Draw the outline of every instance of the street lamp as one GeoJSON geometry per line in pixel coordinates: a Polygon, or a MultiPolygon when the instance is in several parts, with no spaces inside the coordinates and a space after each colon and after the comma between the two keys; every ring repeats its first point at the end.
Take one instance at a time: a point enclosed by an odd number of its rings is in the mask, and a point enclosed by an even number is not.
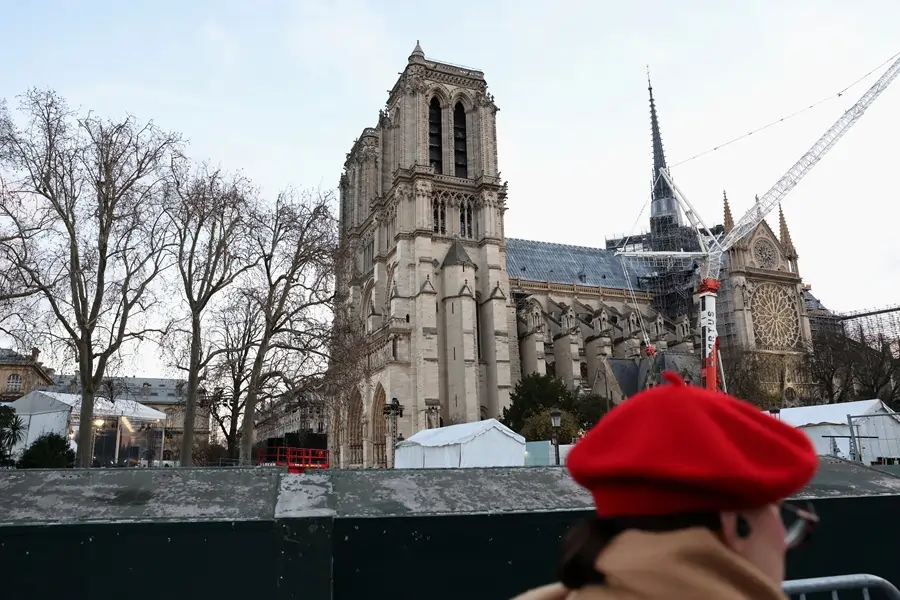
{"type": "Polygon", "coordinates": [[[395,397],[390,400],[392,401],[383,407],[383,415],[389,421],[391,428],[391,438],[392,442],[391,447],[391,467],[393,467],[394,457],[394,449],[397,443],[398,431],[398,426],[397,422],[399,418],[403,416],[404,408],[396,397],[395,397]]]}
{"type": "Polygon", "coordinates": [[[552,440],[555,450],[555,463],[558,467],[560,464],[559,435],[558,433],[561,423],[562,412],[555,406],[550,412],[552,431],[552,440]]]}

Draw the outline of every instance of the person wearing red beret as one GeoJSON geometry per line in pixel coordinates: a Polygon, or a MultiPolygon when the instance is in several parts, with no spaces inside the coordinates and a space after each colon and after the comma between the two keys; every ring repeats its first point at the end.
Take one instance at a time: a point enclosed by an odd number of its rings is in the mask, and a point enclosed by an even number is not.
{"type": "Polygon", "coordinates": [[[572,478],[592,494],[597,515],[571,530],[567,535],[559,582],[521,594],[516,600],[689,600],[785,600],[782,584],[786,551],[802,542],[818,520],[811,507],[795,508],[782,501],[802,489],[814,476],[819,460],[806,434],[787,425],[749,403],[721,393],[686,385],[676,374],[663,373],[667,383],[639,393],[612,410],[571,449],[566,462],[572,478]]]}

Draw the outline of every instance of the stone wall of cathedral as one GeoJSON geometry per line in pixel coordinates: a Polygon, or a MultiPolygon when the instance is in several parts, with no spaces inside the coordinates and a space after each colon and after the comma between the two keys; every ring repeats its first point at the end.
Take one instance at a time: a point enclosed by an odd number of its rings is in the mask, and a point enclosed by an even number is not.
{"type": "MultiPolygon", "coordinates": [[[[720,290],[719,335],[722,349],[755,354],[748,363],[753,365],[762,388],[771,398],[783,398],[788,406],[801,398],[814,396],[811,383],[804,374],[802,364],[812,345],[810,322],[804,294],[805,287],[799,271],[798,259],[783,212],[779,210],[779,232],[777,236],[765,221],[728,253],[720,290]]],[[[730,226],[730,208],[725,199],[726,231],[730,226]]]]}
{"type": "Polygon", "coordinates": [[[339,275],[339,291],[346,297],[351,314],[366,324],[370,372],[340,403],[343,434],[329,441],[340,466],[383,466],[390,463],[390,440],[399,435],[407,437],[425,428],[499,415],[509,402],[511,356],[516,359],[515,330],[510,331],[510,305],[503,244],[503,214],[506,208],[506,187],[498,177],[496,135],[496,108],[481,72],[427,59],[418,44],[380,114],[377,127],[365,129],[348,155],[340,185],[340,216],[342,243],[353,249],[357,258],[350,272],[339,275]],[[381,412],[394,397],[405,409],[395,426],[381,412]]]}
{"type": "MultiPolygon", "coordinates": [[[[668,355],[694,356],[698,343],[696,328],[684,314],[672,320],[650,308],[650,295],[636,290],[609,250],[580,248],[586,266],[570,274],[572,247],[504,238],[507,187],[499,178],[496,131],[497,108],[481,72],[427,59],[417,44],[374,127],[364,129],[347,156],[339,186],[341,241],[356,257],[348,269],[338,275],[338,291],[346,300],[349,314],[366,327],[368,375],[340,396],[329,441],[335,465],[343,467],[383,467],[391,464],[393,440],[431,427],[501,416],[514,385],[527,373],[553,373],[575,391],[594,393],[616,402],[657,381],[647,369],[648,345],[668,355]],[[405,408],[402,418],[386,419],[383,410],[394,398],[405,408]],[[559,264],[547,266],[548,246],[556,246],[559,264]],[[508,255],[515,247],[523,253],[519,262],[508,255]],[[544,263],[545,273],[535,271],[536,263],[544,263]],[[528,252],[537,252],[541,260],[530,260],[528,252]]],[[[721,295],[719,326],[724,345],[788,359],[765,383],[775,391],[795,384],[788,362],[802,355],[811,338],[796,257],[782,214],[780,239],[764,224],[728,255],[721,295]]],[[[671,368],[665,361],[656,361],[654,369],[671,368]]],[[[731,221],[726,201],[726,230],[731,221]]]]}

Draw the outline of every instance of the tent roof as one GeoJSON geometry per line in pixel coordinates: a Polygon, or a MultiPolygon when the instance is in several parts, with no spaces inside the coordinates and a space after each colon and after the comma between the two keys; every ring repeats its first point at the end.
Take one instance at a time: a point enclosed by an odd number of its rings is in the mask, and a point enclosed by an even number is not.
{"type": "Polygon", "coordinates": [[[863,415],[872,414],[883,411],[892,412],[882,401],[875,399],[832,404],[798,407],[782,409],[777,418],[792,426],[797,427],[820,425],[848,425],[847,415],[863,415]]]}
{"type": "Polygon", "coordinates": [[[491,430],[496,430],[524,444],[525,439],[495,419],[489,419],[480,421],[424,430],[399,443],[398,446],[407,446],[414,445],[430,447],[436,447],[463,444],[491,430]]]}
{"type": "MultiPolygon", "coordinates": [[[[39,391],[34,391],[11,403],[18,414],[38,414],[68,410],[79,410],[81,405],[81,395],[39,391]]],[[[105,417],[124,416],[138,420],[162,420],[166,418],[166,414],[130,400],[117,399],[111,402],[102,398],[95,398],[93,413],[95,417],[105,417]]]]}

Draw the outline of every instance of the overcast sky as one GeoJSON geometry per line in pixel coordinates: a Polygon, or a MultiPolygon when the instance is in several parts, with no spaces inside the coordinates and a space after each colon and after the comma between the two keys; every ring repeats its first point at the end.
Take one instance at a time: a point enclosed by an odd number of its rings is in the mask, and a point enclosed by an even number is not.
{"type": "MultiPolygon", "coordinates": [[[[704,0],[608,2],[471,0],[437,3],[390,0],[274,1],[125,1],[0,0],[0,95],[9,98],[32,86],[55,88],[77,106],[115,117],[130,112],[187,136],[193,156],[246,172],[270,194],[285,186],[334,188],[347,150],[364,127],[371,126],[418,39],[428,57],[482,69],[498,104],[499,165],[509,184],[507,236],[602,247],[606,236],[630,232],[650,192],[651,157],[646,65],[650,68],[670,166],[833,95],[900,51],[898,0],[704,0]]],[[[900,260],[897,229],[900,200],[896,178],[900,132],[900,83],[895,83],[841,142],[790,195],[783,206],[800,259],[801,275],[827,307],[843,311],[900,303],[900,260]]],[[[672,168],[676,181],[707,222],[722,222],[722,190],[727,190],[736,219],[878,78],[879,70],[841,96],[737,143],[672,168]]],[[[127,372],[162,376],[164,367],[145,351],[127,372]]]]}

